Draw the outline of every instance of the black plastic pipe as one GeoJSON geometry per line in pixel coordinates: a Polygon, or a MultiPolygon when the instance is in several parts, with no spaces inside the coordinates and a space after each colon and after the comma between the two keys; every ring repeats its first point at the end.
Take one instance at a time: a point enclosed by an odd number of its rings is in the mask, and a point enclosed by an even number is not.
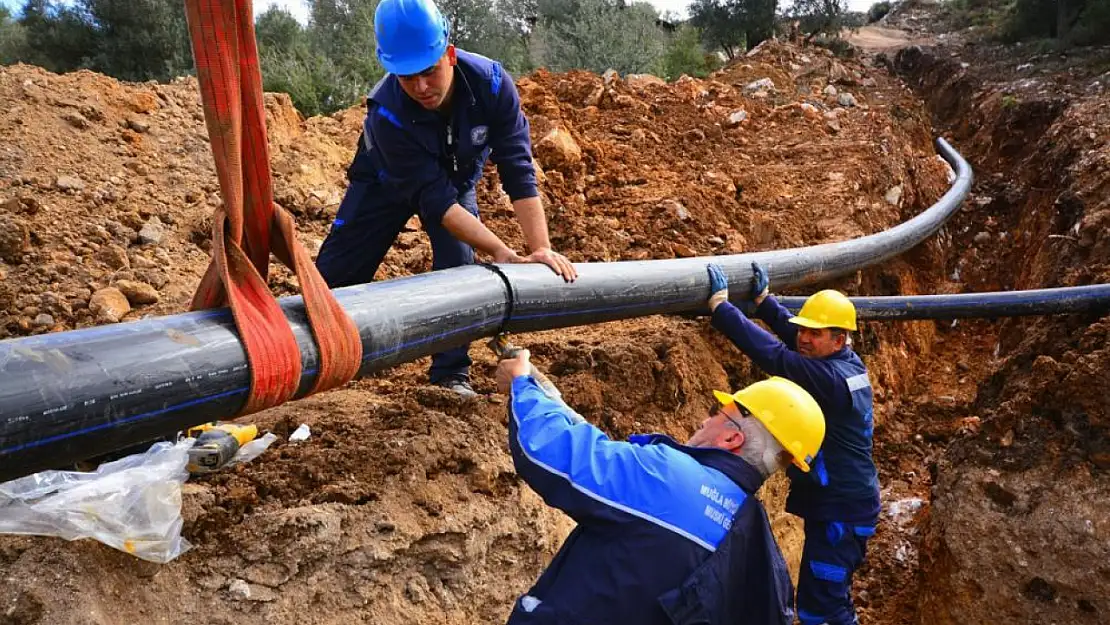
{"type": "MultiPolygon", "coordinates": [[[[910,296],[850,297],[856,307],[858,318],[865,320],[929,320],[1010,317],[1062,314],[1103,313],[1110,310],[1110,283],[1087,286],[1019,291],[910,296]]],[[[776,297],[781,304],[796,313],[804,305],[805,297],[776,297]]]]}
{"type": "MultiPolygon", "coordinates": [[[[847,274],[903,253],[937,231],[958,207],[972,186],[970,165],[942,139],[937,140],[939,152],[957,172],[953,185],[935,205],[914,218],[887,231],[852,240],[804,248],[716,257],[578,265],[580,276],[574,284],[565,284],[544,267],[534,265],[470,266],[335,290],[336,297],[360,328],[364,353],[360,376],[504,331],[521,332],[574,326],[654,314],[704,310],[709,286],[704,264],[710,260],[724,266],[738,302],[746,291],[753,259],[765,264],[776,287],[802,286],[847,274]]],[[[0,481],[129,447],[201,422],[236,414],[245,402],[249,381],[246,357],[227,309],[176,315],[134,322],[4,341],[0,341],[0,481]]],[[[298,398],[313,384],[318,360],[300,297],[282,298],[282,306],[299,342],[304,367],[298,398]]]]}

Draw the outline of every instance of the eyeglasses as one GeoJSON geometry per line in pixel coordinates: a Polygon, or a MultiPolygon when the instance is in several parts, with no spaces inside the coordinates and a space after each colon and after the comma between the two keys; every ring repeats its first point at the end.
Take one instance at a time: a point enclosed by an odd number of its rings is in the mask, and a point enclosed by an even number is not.
{"type": "Polygon", "coordinates": [[[740,423],[733,416],[729,414],[731,408],[735,408],[739,414],[739,418],[747,418],[752,416],[752,413],[742,405],[736,402],[722,406],[717,403],[711,410],[710,417],[720,414],[730,421],[738,430],[742,429],[740,423]]]}

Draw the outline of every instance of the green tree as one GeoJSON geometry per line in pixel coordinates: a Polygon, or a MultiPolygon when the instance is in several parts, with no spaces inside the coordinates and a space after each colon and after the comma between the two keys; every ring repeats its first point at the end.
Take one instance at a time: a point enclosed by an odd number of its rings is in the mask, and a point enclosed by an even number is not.
{"type": "Polygon", "coordinates": [[[313,30],[314,24],[306,29],[287,10],[272,7],[256,19],[256,34],[259,44],[261,69],[264,90],[289,94],[298,110],[307,116],[330,113],[355,103],[368,91],[369,87],[355,72],[346,70],[328,55],[320,44],[328,36],[313,30]]]}
{"type": "Polygon", "coordinates": [[[844,25],[844,20],[847,13],[847,0],[794,0],[788,12],[789,16],[799,20],[802,31],[807,34],[806,41],[810,41],[819,35],[838,36],[844,25]]]}
{"type": "Polygon", "coordinates": [[[773,35],[778,0],[694,0],[689,7],[690,23],[701,31],[703,41],[708,48],[722,50],[730,60],[773,35]]]}
{"type": "Polygon", "coordinates": [[[23,26],[26,38],[26,62],[57,72],[71,71],[87,65],[87,58],[96,45],[96,33],[87,17],[79,8],[63,6],[47,0],[27,0],[22,9],[22,16],[19,23],[23,26]]]}
{"type": "Polygon", "coordinates": [[[140,81],[154,79],[163,80],[192,72],[193,62],[183,2],[179,0],[79,0],[86,13],[94,32],[95,48],[84,64],[93,69],[125,80],[140,81]]]}
{"type": "Polygon", "coordinates": [[[1110,0],[1015,0],[1003,30],[1003,38],[1013,41],[1029,38],[1050,38],[1058,40],[1060,44],[1070,44],[1089,45],[1110,42],[1110,0]]]}
{"type": "Polygon", "coordinates": [[[888,14],[891,8],[891,3],[887,0],[883,0],[872,5],[867,12],[867,23],[874,23],[878,21],[888,14]]]}
{"type": "Polygon", "coordinates": [[[661,73],[666,46],[666,36],[657,24],[658,14],[650,4],[640,3],[625,5],[604,0],[578,0],[578,9],[570,19],[540,20],[533,34],[538,63],[555,71],[574,69],[585,69],[600,73],[610,68],[622,73],[661,73]]]}
{"type": "Polygon", "coordinates": [[[674,80],[685,74],[701,78],[706,77],[713,68],[707,60],[707,56],[701,44],[699,31],[694,27],[688,24],[683,24],[678,29],[669,42],[663,65],[664,69],[663,75],[666,80],[674,80]]]}
{"type": "Polygon", "coordinates": [[[13,18],[9,9],[5,6],[0,6],[0,65],[5,65],[25,60],[27,53],[26,32],[24,26],[13,18]]]}

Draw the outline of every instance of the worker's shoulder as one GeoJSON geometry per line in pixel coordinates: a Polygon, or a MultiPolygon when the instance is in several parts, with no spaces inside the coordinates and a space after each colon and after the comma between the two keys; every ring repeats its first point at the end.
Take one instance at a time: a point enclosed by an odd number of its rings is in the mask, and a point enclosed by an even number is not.
{"type": "Polygon", "coordinates": [[[403,98],[403,92],[397,79],[393,74],[385,74],[374,86],[367,95],[368,111],[367,121],[375,125],[382,122],[387,122],[398,127],[403,127],[402,117],[405,106],[405,102],[403,98]]]}
{"type": "Polygon", "coordinates": [[[459,49],[456,49],[456,53],[459,67],[478,76],[488,80],[492,78],[495,72],[503,73],[504,70],[500,62],[480,54],[459,49]]]}
{"type": "Polygon", "coordinates": [[[487,93],[495,97],[499,94],[504,81],[512,80],[500,62],[479,54],[457,49],[458,66],[466,75],[468,81],[478,93],[487,93]],[[476,80],[482,87],[475,85],[476,80]]]}

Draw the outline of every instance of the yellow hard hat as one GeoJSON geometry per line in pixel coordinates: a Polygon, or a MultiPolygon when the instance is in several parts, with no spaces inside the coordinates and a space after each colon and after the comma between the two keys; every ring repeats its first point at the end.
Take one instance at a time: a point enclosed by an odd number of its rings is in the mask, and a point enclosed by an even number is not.
{"type": "Polygon", "coordinates": [[[795,465],[807,473],[810,469],[809,464],[819,451],[825,434],[825,420],[822,410],[814,398],[798,384],[781,377],[772,377],[748,386],[732,394],[714,390],[715,398],[723,405],[736,403],[744,407],[754,418],[758,419],[792,457],[795,465]]]}
{"type": "Polygon", "coordinates": [[[806,327],[815,329],[828,328],[839,328],[853,331],[857,330],[856,315],[856,309],[850,300],[843,294],[837,291],[829,289],[820,291],[809,297],[805,302],[798,315],[790,318],[789,322],[806,327]]]}

